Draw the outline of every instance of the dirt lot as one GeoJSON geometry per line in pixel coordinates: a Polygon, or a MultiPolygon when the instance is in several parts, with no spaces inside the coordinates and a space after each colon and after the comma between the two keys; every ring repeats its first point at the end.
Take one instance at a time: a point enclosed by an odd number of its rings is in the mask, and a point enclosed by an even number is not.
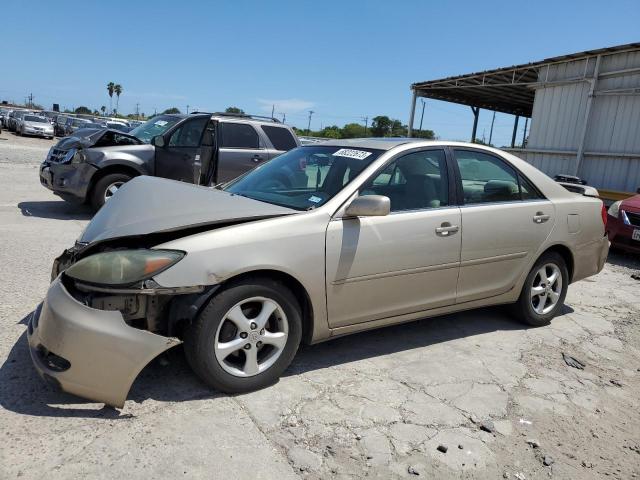
{"type": "Polygon", "coordinates": [[[284,378],[276,386],[247,395],[229,396],[207,390],[190,371],[179,348],[149,365],[135,383],[122,411],[49,390],[33,370],[27,349],[25,319],[46,292],[52,259],[73,242],[90,217],[84,208],[67,205],[39,185],[37,167],[52,141],[19,138],[4,131],[0,136],[0,253],[3,276],[0,290],[0,478],[297,478],[562,478],[640,478],[640,282],[631,278],[640,266],[638,258],[612,253],[603,273],[570,287],[565,313],[547,327],[532,329],[513,322],[500,307],[435,318],[353,336],[302,349],[284,378]],[[569,367],[563,359],[563,352],[585,363],[584,370],[569,367]]]}

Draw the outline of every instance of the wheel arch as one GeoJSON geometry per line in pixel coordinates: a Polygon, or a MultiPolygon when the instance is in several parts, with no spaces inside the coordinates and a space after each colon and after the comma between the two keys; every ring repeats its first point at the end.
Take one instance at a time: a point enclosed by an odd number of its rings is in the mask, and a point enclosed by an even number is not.
{"type": "Polygon", "coordinates": [[[312,302],[307,290],[300,281],[291,275],[280,270],[268,269],[261,269],[244,272],[226,279],[220,286],[223,288],[230,284],[240,282],[249,278],[263,278],[280,282],[288,288],[294,295],[299,302],[302,310],[302,342],[306,344],[310,344],[313,336],[314,320],[314,314],[312,302]]]}
{"type": "Polygon", "coordinates": [[[144,173],[137,169],[129,165],[123,164],[112,164],[101,168],[99,168],[92,177],[90,183],[89,187],[87,190],[86,200],[88,201],[93,193],[96,183],[107,175],[115,173],[121,173],[129,175],[133,178],[137,176],[143,175],[144,173]]]}
{"type": "Polygon", "coordinates": [[[569,283],[573,282],[572,281],[575,267],[575,260],[572,252],[568,246],[561,244],[554,244],[546,249],[540,254],[538,258],[540,258],[544,255],[550,252],[554,252],[559,254],[565,261],[567,268],[569,276],[569,283]]]}

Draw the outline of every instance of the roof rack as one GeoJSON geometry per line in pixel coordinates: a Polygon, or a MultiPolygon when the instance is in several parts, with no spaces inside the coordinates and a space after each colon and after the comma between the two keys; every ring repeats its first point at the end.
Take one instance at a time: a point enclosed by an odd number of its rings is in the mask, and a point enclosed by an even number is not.
{"type": "Polygon", "coordinates": [[[194,111],[189,114],[209,114],[213,116],[217,116],[237,118],[253,119],[270,121],[276,123],[281,123],[281,121],[274,117],[257,115],[241,113],[214,112],[208,112],[194,111]]]}

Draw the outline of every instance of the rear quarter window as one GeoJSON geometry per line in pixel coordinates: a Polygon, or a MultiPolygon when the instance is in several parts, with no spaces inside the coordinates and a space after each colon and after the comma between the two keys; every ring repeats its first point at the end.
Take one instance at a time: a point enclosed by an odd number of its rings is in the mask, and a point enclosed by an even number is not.
{"type": "Polygon", "coordinates": [[[267,125],[263,125],[262,129],[270,140],[275,149],[285,151],[295,148],[297,144],[291,132],[287,128],[267,125]]]}

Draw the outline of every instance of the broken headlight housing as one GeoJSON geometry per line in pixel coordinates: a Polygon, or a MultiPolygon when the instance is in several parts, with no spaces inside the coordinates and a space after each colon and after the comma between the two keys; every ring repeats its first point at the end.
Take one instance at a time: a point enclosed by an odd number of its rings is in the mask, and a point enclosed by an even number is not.
{"type": "Polygon", "coordinates": [[[136,250],[116,250],[93,254],[80,260],[64,271],[66,275],[81,282],[100,285],[118,286],[129,285],[148,279],[174,265],[184,257],[184,252],[169,250],[138,249],[136,250]]]}

